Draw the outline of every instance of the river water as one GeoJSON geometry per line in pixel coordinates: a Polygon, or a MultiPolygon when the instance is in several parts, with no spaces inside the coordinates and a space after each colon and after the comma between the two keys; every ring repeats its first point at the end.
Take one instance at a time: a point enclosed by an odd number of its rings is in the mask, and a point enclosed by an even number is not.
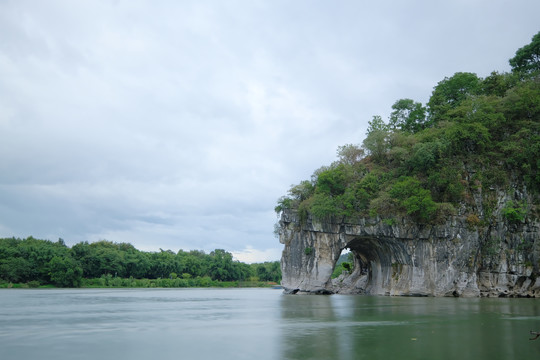
{"type": "Polygon", "coordinates": [[[531,342],[529,330],[540,331],[540,299],[485,299],[348,296],[343,295],[323,296],[283,295],[281,290],[265,289],[0,289],[0,360],[52,359],[56,360],[93,359],[156,359],[477,359],[540,359],[540,338],[531,342]]]}

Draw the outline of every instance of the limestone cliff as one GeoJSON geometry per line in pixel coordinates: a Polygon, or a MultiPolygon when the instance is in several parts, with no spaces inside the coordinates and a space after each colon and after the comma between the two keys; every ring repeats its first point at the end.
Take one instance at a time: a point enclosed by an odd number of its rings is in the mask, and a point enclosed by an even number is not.
{"type": "Polygon", "coordinates": [[[337,148],[337,160],[314,171],[310,179],[291,186],[287,194],[278,199],[275,211],[282,214],[279,224],[280,241],[285,245],[282,257],[282,284],[288,293],[356,293],[388,295],[445,296],[517,296],[540,297],[540,105],[540,78],[537,72],[523,73],[515,68],[513,74],[494,73],[483,79],[472,73],[460,72],[439,82],[434,88],[426,107],[407,98],[394,103],[388,123],[376,115],[369,123],[362,145],[348,144],[337,148]],[[349,273],[332,280],[330,276],[343,249],[350,249],[355,258],[349,273]]]}
{"type": "Polygon", "coordinates": [[[470,223],[465,215],[449,217],[445,223],[436,225],[421,225],[405,217],[389,219],[362,217],[354,219],[343,218],[325,222],[317,222],[310,216],[302,222],[294,210],[283,210],[279,224],[280,242],[285,245],[282,256],[282,284],[286,293],[304,293],[325,294],[338,293],[415,296],[512,297],[540,297],[540,223],[537,217],[531,217],[519,222],[509,222],[499,215],[489,226],[480,226],[470,223]],[[343,249],[350,249],[354,255],[354,270],[332,281],[331,276],[336,263],[343,249]]]}

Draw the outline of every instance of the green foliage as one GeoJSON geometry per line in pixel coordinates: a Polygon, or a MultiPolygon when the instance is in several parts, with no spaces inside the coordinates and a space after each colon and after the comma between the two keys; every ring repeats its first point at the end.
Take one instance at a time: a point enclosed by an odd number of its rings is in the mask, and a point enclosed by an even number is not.
{"type": "Polygon", "coordinates": [[[481,89],[481,81],[476,74],[459,72],[448,78],[446,78],[437,84],[428,103],[428,108],[430,119],[430,124],[436,123],[445,119],[449,110],[454,109],[464,100],[469,96],[478,94],[481,89]]]}
{"type": "Polygon", "coordinates": [[[59,287],[79,287],[81,283],[83,271],[79,265],[73,258],[69,257],[62,257],[56,256],[52,258],[48,265],[50,270],[50,279],[51,283],[59,287]]]}
{"type": "Polygon", "coordinates": [[[369,210],[369,215],[373,217],[377,216],[377,215],[385,217],[396,215],[397,207],[395,199],[391,198],[388,192],[381,192],[378,197],[371,200],[369,210]]]}
{"type": "Polygon", "coordinates": [[[501,74],[495,71],[493,71],[490,75],[483,80],[481,86],[483,94],[488,95],[493,95],[498,97],[502,97],[505,95],[506,91],[513,87],[517,82],[517,77],[512,74],[505,73],[501,74]]]}
{"type": "Polygon", "coordinates": [[[423,142],[415,144],[412,148],[412,154],[407,162],[412,169],[417,172],[426,172],[436,166],[442,154],[445,152],[447,145],[439,140],[428,142],[423,142]]]}
{"type": "Polygon", "coordinates": [[[314,251],[313,248],[309,247],[306,247],[304,250],[305,255],[307,256],[311,255],[314,251]]]}
{"type": "Polygon", "coordinates": [[[81,286],[98,287],[175,287],[202,286],[219,286],[223,283],[244,282],[254,278],[259,281],[279,283],[281,276],[281,269],[278,261],[261,264],[246,264],[233,260],[232,254],[221,249],[217,249],[209,254],[195,250],[187,252],[180,250],[177,254],[168,249],[157,252],[143,252],[126,243],[115,243],[108,241],[99,241],[94,243],[82,242],[75,245],[70,249],[61,241],[54,243],[47,240],[38,240],[31,237],[23,240],[12,238],[0,239],[0,283],[23,284],[29,288],[44,285],[53,285],[59,287],[77,287],[81,286]]]}
{"type": "Polygon", "coordinates": [[[216,250],[210,253],[211,260],[209,270],[209,274],[212,279],[223,281],[231,281],[238,278],[238,268],[234,266],[232,255],[224,250],[220,249],[216,249],[216,250]]]}
{"type": "Polygon", "coordinates": [[[364,150],[357,146],[352,144],[348,144],[338,147],[337,153],[338,157],[338,161],[343,164],[352,166],[358,164],[364,156],[364,150]]]}
{"type": "Polygon", "coordinates": [[[342,195],[345,191],[347,184],[346,167],[342,163],[336,167],[330,168],[320,173],[318,176],[316,184],[316,192],[321,193],[332,196],[337,196],[342,195]]]}
{"type": "Polygon", "coordinates": [[[306,180],[297,185],[292,186],[288,193],[288,196],[283,196],[278,200],[278,204],[274,209],[276,213],[280,213],[286,209],[290,209],[294,207],[298,207],[301,202],[309,198],[314,192],[315,188],[312,183],[306,180]]]}
{"type": "Polygon", "coordinates": [[[502,210],[502,214],[504,218],[508,220],[509,222],[514,223],[522,222],[525,218],[527,214],[526,205],[521,203],[514,205],[514,201],[508,201],[502,210]]]}
{"type": "Polygon", "coordinates": [[[387,218],[382,220],[383,224],[390,226],[392,226],[396,224],[396,220],[393,218],[387,218]]]}
{"type": "Polygon", "coordinates": [[[373,161],[380,162],[384,160],[386,154],[390,148],[389,143],[389,131],[388,127],[384,122],[380,116],[374,116],[372,120],[368,123],[369,125],[367,132],[367,136],[363,142],[363,147],[367,150],[368,154],[372,157],[373,161]]]}
{"type": "Polygon", "coordinates": [[[299,184],[295,186],[294,186],[289,190],[289,194],[296,202],[300,202],[305,200],[309,198],[314,192],[315,188],[312,183],[307,180],[303,181],[299,184]]]}
{"type": "Polygon", "coordinates": [[[353,271],[354,267],[354,262],[353,258],[354,256],[352,252],[347,253],[349,254],[342,254],[336,263],[336,265],[333,272],[331,276],[332,280],[340,276],[343,272],[347,272],[350,273],[353,271]]]}
{"type": "Polygon", "coordinates": [[[436,194],[436,201],[441,202],[451,202],[456,203],[463,199],[463,195],[465,191],[464,183],[462,182],[461,169],[457,166],[453,164],[448,164],[439,168],[439,170],[430,172],[427,181],[427,186],[432,190],[432,194],[436,194]]]}
{"type": "Polygon", "coordinates": [[[117,278],[109,276],[105,276],[100,278],[83,279],[80,287],[91,288],[116,287],[119,288],[176,288],[199,287],[262,287],[276,284],[275,282],[269,281],[260,281],[256,279],[243,281],[223,281],[213,280],[207,276],[191,278],[187,279],[181,278],[172,279],[168,278],[150,279],[117,278]]]}
{"type": "Polygon", "coordinates": [[[540,71],[540,31],[537,34],[533,36],[531,43],[517,50],[515,56],[509,60],[511,66],[513,71],[524,74],[529,74],[534,73],[540,71]]]}
{"type": "Polygon", "coordinates": [[[31,288],[37,288],[41,286],[40,282],[36,280],[32,280],[27,283],[30,289],[31,288]]]}
{"type": "Polygon", "coordinates": [[[330,220],[334,216],[341,216],[342,212],[338,205],[338,199],[334,198],[328,194],[322,193],[318,193],[313,196],[310,206],[309,210],[314,217],[318,220],[330,220]]]}
{"type": "Polygon", "coordinates": [[[371,172],[367,174],[359,181],[359,188],[363,190],[368,194],[372,196],[378,192],[380,190],[381,176],[373,172],[371,172]]]}
{"type": "Polygon", "coordinates": [[[280,262],[276,261],[272,262],[267,262],[255,264],[250,265],[258,281],[266,281],[278,283],[281,279],[281,271],[280,262]]]}
{"type": "Polygon", "coordinates": [[[18,257],[13,257],[0,260],[0,277],[5,280],[11,282],[25,282],[32,278],[32,273],[34,273],[33,267],[31,262],[24,258],[18,257]]]}
{"type": "Polygon", "coordinates": [[[409,99],[400,99],[391,106],[393,110],[390,116],[389,124],[390,128],[412,133],[418,132],[422,130],[426,127],[426,108],[422,106],[422,104],[409,99]]]}
{"type": "Polygon", "coordinates": [[[479,123],[464,123],[454,122],[445,129],[445,137],[450,144],[453,153],[462,153],[464,150],[468,152],[483,151],[488,144],[489,146],[490,134],[486,127],[479,123]]]}
{"type": "Polygon", "coordinates": [[[65,257],[70,255],[70,251],[63,243],[63,241],[55,242],[34,239],[33,236],[23,240],[14,238],[4,239],[0,239],[0,278],[4,279],[11,282],[26,282],[34,280],[44,283],[50,282],[49,263],[55,256],[65,257]]]}
{"type": "Polygon", "coordinates": [[[287,209],[291,209],[293,204],[293,199],[290,198],[286,196],[282,196],[278,201],[278,205],[274,208],[275,212],[279,214],[280,213],[284,210],[287,209]]]}
{"type": "Polygon", "coordinates": [[[401,177],[399,181],[392,186],[389,193],[392,198],[396,199],[401,209],[421,222],[427,222],[435,216],[437,208],[436,204],[432,199],[430,192],[427,190],[422,188],[421,184],[417,179],[410,177],[401,177]]]}
{"type": "Polygon", "coordinates": [[[530,121],[537,123],[540,119],[540,105],[539,101],[540,95],[540,78],[535,78],[530,80],[520,82],[514,87],[508,90],[506,95],[501,102],[503,114],[506,116],[507,120],[506,125],[510,126],[512,130],[517,130],[523,122],[530,121]]]}
{"type": "Polygon", "coordinates": [[[344,264],[346,263],[341,263],[336,265],[333,272],[331,276],[332,279],[334,279],[338,277],[344,273],[342,272],[349,271],[345,268],[344,264]]]}

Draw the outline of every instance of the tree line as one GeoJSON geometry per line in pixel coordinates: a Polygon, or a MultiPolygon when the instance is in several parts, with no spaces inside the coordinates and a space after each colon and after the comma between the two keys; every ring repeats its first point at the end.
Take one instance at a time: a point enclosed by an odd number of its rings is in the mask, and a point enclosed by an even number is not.
{"type": "Polygon", "coordinates": [[[143,252],[128,243],[117,243],[104,240],[91,243],[81,242],[69,248],[61,238],[56,242],[29,237],[25,239],[13,238],[0,238],[0,285],[25,284],[35,287],[42,285],[51,285],[59,287],[98,286],[193,286],[219,285],[224,282],[252,281],[279,283],[282,277],[279,261],[253,264],[248,264],[233,260],[232,254],[222,249],[217,249],[209,253],[197,250],[175,252],[161,249],[157,252],[143,252]]]}
{"type": "Polygon", "coordinates": [[[398,216],[410,217],[416,222],[428,224],[438,222],[458,213],[467,214],[471,226],[489,225],[498,215],[510,222],[519,222],[537,210],[540,185],[540,32],[532,38],[532,42],[518,50],[509,62],[513,71],[501,73],[495,71],[483,79],[473,73],[459,72],[442,80],[434,87],[431,97],[425,105],[410,99],[400,99],[393,104],[390,116],[386,121],[380,116],[374,116],[369,123],[366,136],[361,145],[348,144],[337,148],[338,160],[315,171],[311,178],[291,187],[287,195],[280,198],[275,209],[278,213],[285,209],[295,209],[303,222],[310,216],[319,220],[359,216],[378,216],[391,226],[398,216]],[[516,198],[504,205],[503,211],[497,214],[497,191],[520,187],[535,197],[534,203],[527,204],[516,198]],[[483,211],[478,210],[480,200],[483,211]]]}

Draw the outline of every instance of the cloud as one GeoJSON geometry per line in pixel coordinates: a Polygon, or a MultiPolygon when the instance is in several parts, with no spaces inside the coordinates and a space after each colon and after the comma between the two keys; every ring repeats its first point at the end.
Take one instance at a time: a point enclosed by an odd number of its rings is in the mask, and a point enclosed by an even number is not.
{"type": "Polygon", "coordinates": [[[236,251],[232,252],[234,259],[242,262],[249,263],[259,263],[267,261],[270,259],[279,259],[281,256],[281,250],[273,248],[272,249],[258,250],[249,247],[240,251],[236,251]]]}
{"type": "Polygon", "coordinates": [[[275,202],[292,184],[308,178],[316,168],[334,161],[336,148],[346,143],[361,143],[368,122],[375,113],[387,117],[393,101],[406,97],[426,102],[435,83],[458,71],[473,71],[484,77],[493,70],[508,71],[507,60],[538,31],[536,15],[540,7],[536,1],[519,0],[509,8],[505,1],[415,1],[404,4],[391,1],[375,2],[278,1],[186,2],[164,1],[57,1],[0,3],[0,134],[0,236],[32,236],[53,239],[61,237],[69,244],[102,239],[131,243],[142,249],[223,249],[243,255],[279,258],[281,245],[273,236],[275,202]]]}

